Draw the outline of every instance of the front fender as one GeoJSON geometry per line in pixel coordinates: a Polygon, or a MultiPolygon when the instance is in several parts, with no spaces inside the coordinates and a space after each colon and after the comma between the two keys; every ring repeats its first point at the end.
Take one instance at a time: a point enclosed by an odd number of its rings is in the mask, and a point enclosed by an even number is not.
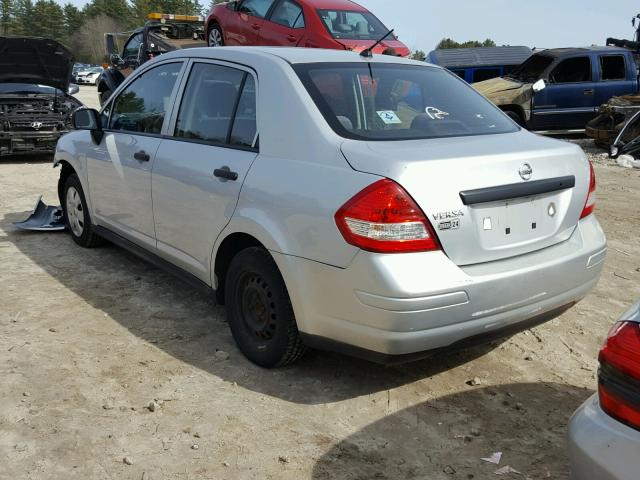
{"type": "Polygon", "coordinates": [[[90,215],[93,216],[93,211],[89,186],[86,156],[83,152],[82,147],[86,148],[86,145],[92,145],[92,140],[89,131],[77,130],[66,134],[59,139],[57,145],[53,164],[54,168],[60,166],[64,163],[68,164],[75,172],[79,178],[84,191],[90,215]]]}

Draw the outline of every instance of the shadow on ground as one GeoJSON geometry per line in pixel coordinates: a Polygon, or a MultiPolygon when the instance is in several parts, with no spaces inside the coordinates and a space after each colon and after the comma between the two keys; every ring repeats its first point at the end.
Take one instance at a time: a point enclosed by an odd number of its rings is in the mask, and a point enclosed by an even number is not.
{"type": "Polygon", "coordinates": [[[0,157],[0,164],[18,165],[23,164],[30,164],[53,163],[53,154],[27,154],[23,155],[16,155],[6,156],[0,157]]]}
{"type": "Polygon", "coordinates": [[[312,478],[316,480],[339,478],[346,480],[353,479],[493,479],[497,478],[568,479],[566,444],[566,430],[568,421],[573,412],[592,392],[571,386],[549,383],[526,383],[480,388],[435,399],[387,416],[340,442],[316,462],[312,478]],[[508,465],[519,471],[521,475],[496,476],[495,471],[508,465]],[[502,451],[502,462],[497,466],[480,460],[502,451]]]}
{"type": "Polygon", "coordinates": [[[27,217],[31,212],[5,214],[0,225],[8,236],[0,238],[0,244],[7,242],[14,244],[21,252],[50,275],[93,307],[102,311],[140,338],[155,345],[174,357],[228,381],[248,389],[296,403],[305,404],[329,403],[383,391],[429,377],[476,359],[496,347],[496,343],[396,367],[385,367],[344,356],[322,352],[310,352],[300,363],[284,369],[268,371],[249,363],[236,348],[225,320],[224,308],[215,306],[211,298],[123,250],[111,245],[89,250],[76,246],[68,235],[63,233],[39,233],[18,231],[10,225],[27,217]],[[228,352],[232,355],[228,361],[220,362],[215,355],[217,349],[228,352]]]}

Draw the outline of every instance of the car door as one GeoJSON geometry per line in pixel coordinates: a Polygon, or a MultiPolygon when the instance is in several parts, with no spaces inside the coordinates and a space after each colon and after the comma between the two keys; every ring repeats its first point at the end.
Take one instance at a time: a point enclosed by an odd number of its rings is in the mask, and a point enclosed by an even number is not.
{"type": "Polygon", "coordinates": [[[260,31],[260,36],[258,40],[258,44],[268,46],[299,46],[306,37],[305,20],[303,9],[298,3],[293,0],[279,0],[270,13],[268,19],[264,24],[260,31]]]}
{"type": "Polygon", "coordinates": [[[225,35],[226,45],[231,46],[249,46],[257,44],[261,30],[265,23],[265,19],[273,5],[275,0],[243,0],[239,5],[237,11],[230,13],[227,24],[222,25],[225,35]]]}
{"type": "Polygon", "coordinates": [[[103,117],[107,123],[103,140],[87,154],[87,164],[90,193],[95,218],[98,223],[142,246],[155,249],[155,233],[151,194],[151,174],[156,152],[162,140],[162,127],[171,108],[173,96],[185,62],[177,61],[163,64],[144,71],[123,89],[104,109],[103,117]]]}
{"type": "Polygon", "coordinates": [[[593,66],[590,55],[580,55],[560,60],[550,71],[546,88],[534,95],[534,103],[532,124],[535,129],[582,129],[595,113],[595,87],[593,66]]]}
{"type": "Polygon", "coordinates": [[[209,284],[211,280],[210,265],[214,242],[233,214],[244,178],[257,155],[256,98],[256,79],[251,70],[239,66],[202,60],[194,62],[179,94],[181,101],[172,118],[171,137],[163,140],[157,153],[152,175],[153,204],[158,254],[209,284]]]}
{"type": "Polygon", "coordinates": [[[599,77],[599,81],[596,88],[596,105],[601,105],[609,101],[612,97],[635,93],[636,79],[627,74],[630,70],[627,64],[627,57],[622,54],[602,54],[598,56],[599,77]]]}

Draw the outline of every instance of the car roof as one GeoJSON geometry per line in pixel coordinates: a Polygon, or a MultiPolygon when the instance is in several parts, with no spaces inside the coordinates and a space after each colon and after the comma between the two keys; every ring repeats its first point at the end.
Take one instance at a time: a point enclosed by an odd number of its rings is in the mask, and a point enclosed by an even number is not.
{"type": "Polygon", "coordinates": [[[202,48],[192,48],[166,53],[157,59],[178,58],[194,58],[216,59],[228,61],[249,62],[253,59],[269,57],[282,59],[290,64],[319,63],[342,63],[365,62],[407,64],[422,66],[428,65],[433,66],[429,63],[411,60],[401,57],[386,55],[374,55],[372,59],[363,58],[358,52],[329,49],[305,48],[293,47],[206,47],[202,48]]]}
{"type": "Polygon", "coordinates": [[[367,9],[353,1],[349,0],[296,0],[300,3],[316,9],[342,10],[363,11],[368,11],[367,9]]]}
{"type": "Polygon", "coordinates": [[[629,50],[624,48],[608,46],[590,46],[588,47],[568,48],[564,48],[546,49],[535,53],[544,55],[557,57],[583,53],[594,52],[609,52],[613,53],[615,52],[620,53],[629,52],[629,50]]]}
{"type": "Polygon", "coordinates": [[[435,50],[429,53],[427,60],[442,66],[449,68],[453,68],[487,66],[519,65],[532,55],[532,51],[529,47],[523,46],[504,46],[500,47],[463,48],[457,49],[443,49],[435,50]]]}

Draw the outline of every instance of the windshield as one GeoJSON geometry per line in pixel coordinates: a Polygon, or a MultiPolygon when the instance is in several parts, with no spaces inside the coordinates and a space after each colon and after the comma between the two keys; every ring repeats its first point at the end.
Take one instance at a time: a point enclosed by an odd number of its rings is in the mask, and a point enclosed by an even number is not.
{"type": "Polygon", "coordinates": [[[544,72],[554,61],[554,57],[538,54],[537,54],[532,56],[519,66],[514,69],[507,77],[513,78],[522,82],[529,83],[534,82],[541,78],[544,72]]]}
{"type": "MultiPolygon", "coordinates": [[[[26,93],[39,94],[45,94],[52,95],[56,93],[56,89],[48,86],[35,84],[17,83],[0,83],[0,94],[22,94],[26,93]]],[[[59,90],[58,92],[59,96],[61,93],[59,90]]]]}
{"type": "Polygon", "coordinates": [[[518,131],[518,127],[499,110],[459,78],[443,69],[413,65],[362,63],[335,63],[331,64],[303,64],[294,67],[300,78],[329,124],[342,137],[361,140],[404,140],[505,133],[518,131]]]}
{"type": "MultiPolygon", "coordinates": [[[[336,39],[375,40],[379,40],[390,31],[374,15],[369,12],[337,10],[318,10],[318,13],[330,34],[336,39]]],[[[395,37],[389,36],[390,39],[395,37]]]]}

